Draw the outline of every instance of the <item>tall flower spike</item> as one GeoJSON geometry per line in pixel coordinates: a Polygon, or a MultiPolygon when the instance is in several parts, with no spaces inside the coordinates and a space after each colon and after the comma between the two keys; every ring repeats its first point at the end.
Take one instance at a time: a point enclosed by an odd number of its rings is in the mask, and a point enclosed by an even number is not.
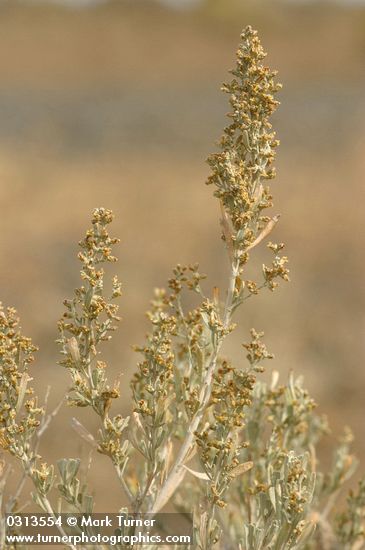
{"type": "Polygon", "coordinates": [[[119,414],[113,417],[109,416],[112,400],[119,398],[119,383],[115,382],[113,386],[109,385],[106,373],[106,363],[98,359],[100,344],[111,339],[111,333],[116,330],[116,324],[120,319],[117,314],[119,306],[114,302],[121,294],[121,284],[116,276],[113,277],[109,297],[106,292],[104,267],[109,263],[117,262],[117,258],[112,253],[113,246],[118,243],[120,239],[109,237],[108,228],[113,219],[113,212],[104,208],[95,208],[92,217],[92,228],[88,230],[85,237],[80,242],[81,251],[78,256],[82,264],[81,277],[83,284],[75,290],[73,299],[63,301],[66,309],[58,325],[60,334],[59,342],[63,358],[59,363],[70,371],[72,385],[68,393],[68,401],[71,406],[85,407],[90,406],[100,418],[101,422],[97,444],[98,451],[111,459],[124,488],[129,497],[128,489],[121,478],[127,460],[128,442],[122,435],[128,424],[128,418],[124,418],[119,414]]]}
{"type": "Polygon", "coordinates": [[[231,112],[227,115],[233,120],[224,130],[220,143],[220,152],[211,155],[208,159],[213,174],[208,178],[207,184],[213,184],[216,188],[214,195],[220,199],[232,225],[233,240],[235,248],[246,249],[254,242],[267,219],[261,216],[262,211],[272,205],[269,188],[264,186],[264,181],[273,178],[275,174],[272,166],[275,156],[275,148],[278,144],[269,121],[279,102],[273,98],[282,85],[275,82],[276,72],[264,66],[262,62],[266,55],[260,43],[257,33],[249,25],[241,35],[241,43],[237,52],[236,68],[231,71],[233,78],[229,84],[224,84],[222,90],[230,94],[231,112]]]}

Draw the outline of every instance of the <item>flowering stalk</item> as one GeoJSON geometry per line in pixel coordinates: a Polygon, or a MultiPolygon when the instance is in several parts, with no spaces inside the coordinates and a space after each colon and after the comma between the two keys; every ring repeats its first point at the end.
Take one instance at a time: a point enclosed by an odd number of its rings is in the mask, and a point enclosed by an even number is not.
{"type": "MultiPolygon", "coordinates": [[[[274,81],[275,74],[261,64],[265,56],[255,31],[248,27],[241,36],[241,42],[237,55],[237,66],[232,72],[234,77],[230,84],[224,85],[223,90],[230,94],[230,103],[232,110],[228,116],[233,120],[226,128],[220,142],[221,151],[210,156],[208,162],[213,172],[206,182],[215,186],[215,196],[220,199],[222,207],[222,238],[226,242],[230,263],[230,274],[224,310],[220,314],[219,305],[215,307],[206,302],[202,306],[202,316],[205,309],[213,308],[215,318],[209,328],[216,337],[212,339],[213,344],[209,360],[207,364],[198,399],[199,405],[191,420],[185,439],[176,458],[175,462],[150,511],[155,513],[163,507],[181,482],[185,474],[184,465],[195,443],[196,435],[210,399],[218,358],[224,339],[234,328],[231,323],[233,312],[243,301],[248,290],[249,295],[257,294],[259,286],[251,281],[244,281],[243,276],[244,268],[249,258],[248,251],[258,245],[270,232],[278,219],[263,216],[263,211],[272,205],[269,188],[263,185],[265,181],[274,177],[272,166],[277,144],[269,119],[278,104],[273,95],[281,88],[274,81]]],[[[272,291],[277,285],[275,280],[278,276],[288,281],[288,271],[285,266],[287,259],[276,256],[272,267],[263,266],[264,279],[261,286],[268,286],[272,291]]]]}
{"type": "Polygon", "coordinates": [[[68,399],[71,406],[91,407],[101,419],[100,437],[97,444],[99,452],[110,457],[114,465],[125,492],[130,499],[130,492],[123,478],[123,472],[128,459],[128,441],[121,442],[121,437],[128,424],[128,418],[124,418],[119,414],[111,418],[109,412],[113,400],[120,396],[117,382],[110,388],[106,376],[106,362],[98,360],[100,343],[111,339],[111,334],[116,328],[115,323],[121,319],[117,316],[118,306],[114,302],[121,294],[121,284],[116,276],[113,278],[110,298],[106,298],[103,265],[118,260],[112,254],[112,246],[118,243],[120,239],[110,238],[107,228],[113,218],[112,212],[102,208],[93,210],[92,229],[88,230],[84,239],[79,243],[82,250],[79,254],[79,258],[82,263],[81,277],[84,284],[76,290],[73,300],[64,300],[66,310],[59,324],[61,352],[65,358],[59,363],[69,370],[73,384],[69,391],[68,399]]]}
{"type": "MultiPolygon", "coordinates": [[[[49,514],[54,515],[53,509],[47,495],[50,491],[54,482],[54,467],[44,462],[40,463],[41,458],[38,453],[39,439],[50,421],[50,417],[44,418],[45,410],[38,406],[38,401],[34,394],[34,389],[28,385],[32,379],[29,375],[28,369],[30,364],[34,361],[34,352],[38,350],[33,344],[30,338],[23,336],[19,324],[19,319],[14,308],[4,309],[0,303],[0,447],[15,457],[22,465],[23,473],[14,496],[9,501],[6,509],[7,513],[15,511],[18,505],[18,500],[24,487],[26,477],[32,481],[35,491],[32,496],[36,503],[49,514]]],[[[61,535],[65,535],[62,526],[58,526],[61,535]]],[[[69,547],[76,550],[72,543],[69,547]]]]}

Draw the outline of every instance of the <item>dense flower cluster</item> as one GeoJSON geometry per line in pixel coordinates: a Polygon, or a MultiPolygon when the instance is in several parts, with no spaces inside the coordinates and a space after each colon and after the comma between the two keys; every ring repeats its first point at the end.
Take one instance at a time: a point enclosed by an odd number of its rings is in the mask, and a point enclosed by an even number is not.
{"type": "Polygon", "coordinates": [[[40,419],[44,411],[38,404],[32,388],[27,385],[31,379],[28,373],[28,366],[34,359],[34,353],[37,349],[32,343],[31,339],[23,336],[19,324],[19,320],[13,308],[4,309],[0,303],[0,447],[9,451],[20,458],[26,457],[30,444],[30,440],[40,424],[40,419]]]}
{"type": "Polygon", "coordinates": [[[274,177],[275,173],[272,167],[278,143],[269,121],[278,104],[274,94],[282,87],[275,82],[276,72],[270,70],[261,63],[266,56],[260,43],[257,32],[248,26],[241,36],[241,43],[237,53],[237,66],[232,72],[233,80],[222,87],[230,96],[231,111],[228,115],[232,121],[225,129],[220,142],[221,152],[211,155],[208,160],[213,172],[207,183],[216,186],[215,195],[222,200],[223,206],[228,213],[236,235],[237,243],[246,248],[256,239],[258,229],[267,221],[262,215],[263,210],[272,205],[269,187],[264,186],[263,182],[274,177]]]}
{"type": "Polygon", "coordinates": [[[112,247],[118,243],[119,239],[109,237],[108,226],[113,221],[113,214],[109,209],[98,208],[93,211],[92,228],[88,230],[84,239],[80,241],[81,251],[78,256],[82,264],[81,275],[83,285],[76,289],[73,300],[64,300],[66,310],[58,325],[60,336],[59,342],[64,359],[59,362],[70,371],[73,384],[69,391],[68,401],[70,405],[82,407],[91,406],[100,417],[102,422],[98,444],[98,450],[111,458],[120,475],[127,457],[127,443],[122,440],[122,432],[126,429],[128,421],[119,414],[111,419],[109,412],[113,400],[117,399],[120,395],[118,383],[110,387],[106,375],[106,363],[98,359],[100,342],[111,340],[111,334],[116,328],[116,324],[120,319],[117,314],[119,306],[113,301],[121,295],[121,284],[116,276],[113,277],[108,298],[106,294],[103,265],[118,261],[112,253],[112,247]]]}

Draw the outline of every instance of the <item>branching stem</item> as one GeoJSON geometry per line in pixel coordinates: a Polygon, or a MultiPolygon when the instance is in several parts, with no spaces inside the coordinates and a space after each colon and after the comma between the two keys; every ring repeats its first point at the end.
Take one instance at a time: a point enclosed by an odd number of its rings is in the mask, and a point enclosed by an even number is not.
{"type": "MultiPolygon", "coordinates": [[[[217,342],[213,350],[208,368],[203,382],[199,397],[200,405],[193,418],[187,431],[187,434],[177,456],[174,464],[165,482],[161,488],[154,503],[150,508],[149,513],[158,513],[168,501],[183,479],[186,471],[183,466],[195,442],[195,434],[203,417],[211,395],[213,375],[215,371],[219,352],[223,342],[221,337],[217,342]]],[[[231,270],[223,319],[224,319],[224,329],[228,329],[231,319],[235,285],[236,279],[238,272],[238,260],[231,265],[231,270]]]]}

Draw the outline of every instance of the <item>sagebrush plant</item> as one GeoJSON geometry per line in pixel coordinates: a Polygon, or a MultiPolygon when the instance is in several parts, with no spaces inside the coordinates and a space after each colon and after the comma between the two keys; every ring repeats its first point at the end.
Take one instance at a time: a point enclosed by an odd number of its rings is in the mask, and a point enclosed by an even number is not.
{"type": "MultiPolygon", "coordinates": [[[[257,247],[265,242],[279,219],[266,214],[273,204],[268,182],[275,174],[273,163],[278,142],[269,121],[278,104],[275,96],[281,86],[276,81],[276,74],[263,64],[265,56],[256,32],[249,26],[243,31],[231,82],[222,86],[230,100],[229,122],[220,141],[219,150],[207,159],[212,172],[208,180],[220,204],[222,237],[227,251],[229,270],[227,290],[206,295],[197,265],[176,266],[166,289],[156,289],[148,316],[152,327],[145,343],[135,348],[141,357],[131,383],[133,410],[128,418],[118,414],[119,384],[107,382],[107,364],[101,359],[100,344],[110,339],[119,320],[117,300],[121,294],[121,285],[116,276],[107,285],[105,266],[116,261],[111,249],[119,241],[108,234],[113,212],[99,207],[93,212],[91,228],[80,243],[81,283],[71,299],[64,301],[65,311],[59,323],[60,364],[72,379],[67,399],[71,407],[87,407],[101,419],[99,433],[90,435],[76,418],[75,429],[113,464],[126,497],[128,512],[158,513],[168,504],[182,512],[194,512],[195,545],[199,549],[283,550],[296,549],[364,549],[365,482],[361,482],[358,491],[349,493],[347,508],[341,513],[335,512],[342,486],[353,474],[357,464],[351,452],[352,435],[347,429],[334,452],[332,469],[322,473],[316,457],[317,444],[328,431],[327,420],[316,413],[316,405],[303,386],[302,380],[291,374],[286,383],[279,383],[279,374],[273,371],[270,384],[260,380],[264,361],[272,358],[262,341],[263,334],[252,329],[250,341],[243,343],[246,364],[235,365],[223,355],[223,343],[236,328],[232,318],[237,309],[264,289],[275,291],[279,280],[288,281],[287,258],[282,255],[283,243],[267,242],[272,259],[261,267],[256,280],[247,279],[246,268],[257,247]],[[185,298],[187,291],[196,295],[196,307],[188,311],[185,298]]],[[[5,485],[12,468],[1,462],[1,549],[4,545],[4,513],[22,510],[24,483],[29,478],[33,484],[32,498],[41,509],[51,514],[62,511],[92,512],[95,501],[78,478],[80,459],[61,459],[54,468],[39,453],[39,441],[56,411],[47,415],[30,386],[29,367],[36,349],[29,338],[23,337],[14,308],[0,309],[0,447],[19,461],[23,470],[15,493],[5,499],[5,485]]]]}

